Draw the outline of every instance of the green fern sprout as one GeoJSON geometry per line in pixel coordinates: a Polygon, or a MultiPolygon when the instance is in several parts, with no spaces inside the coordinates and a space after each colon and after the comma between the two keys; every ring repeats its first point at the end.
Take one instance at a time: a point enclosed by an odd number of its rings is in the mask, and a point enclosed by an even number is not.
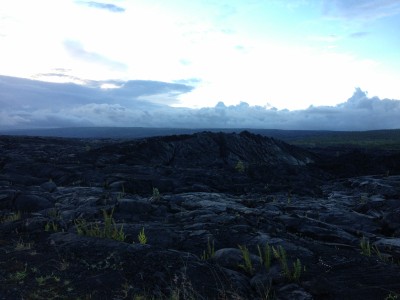
{"type": "Polygon", "coordinates": [[[250,253],[247,247],[245,246],[238,245],[239,248],[242,254],[244,262],[244,264],[239,264],[239,268],[240,267],[248,273],[252,275],[254,271],[250,255],[250,253]]]}
{"type": "Polygon", "coordinates": [[[302,269],[302,265],[300,260],[298,259],[294,262],[293,263],[293,271],[291,271],[288,265],[287,257],[285,249],[281,246],[278,246],[277,250],[273,246],[272,249],[273,253],[275,257],[279,261],[281,265],[282,271],[285,277],[291,281],[298,281],[301,275],[302,269]]]}
{"type": "Polygon", "coordinates": [[[361,253],[362,254],[366,256],[371,256],[372,252],[371,246],[369,240],[367,238],[363,237],[360,241],[361,253]]]}
{"type": "Polygon", "coordinates": [[[302,270],[302,266],[301,261],[297,258],[295,262],[293,264],[293,272],[290,279],[294,281],[298,281],[301,275],[302,270]]]}
{"type": "Polygon", "coordinates": [[[208,239],[207,244],[207,250],[204,250],[202,256],[201,254],[201,259],[203,260],[207,260],[213,257],[214,257],[215,253],[214,239],[211,244],[209,237],[208,239]]]}
{"type": "Polygon", "coordinates": [[[263,249],[258,245],[257,247],[261,264],[264,265],[267,271],[270,269],[272,256],[271,255],[271,248],[269,244],[266,244],[263,249]]]}
{"type": "Polygon", "coordinates": [[[147,242],[147,238],[144,231],[144,227],[141,228],[143,229],[139,232],[138,237],[138,239],[140,244],[146,244],[147,242]]]}
{"type": "Polygon", "coordinates": [[[98,223],[94,224],[89,224],[83,219],[77,219],[74,221],[75,225],[78,235],[83,235],[101,238],[108,238],[113,239],[119,241],[124,241],[126,237],[122,225],[118,228],[113,218],[114,208],[109,215],[106,210],[103,210],[104,225],[101,229],[98,223]]]}

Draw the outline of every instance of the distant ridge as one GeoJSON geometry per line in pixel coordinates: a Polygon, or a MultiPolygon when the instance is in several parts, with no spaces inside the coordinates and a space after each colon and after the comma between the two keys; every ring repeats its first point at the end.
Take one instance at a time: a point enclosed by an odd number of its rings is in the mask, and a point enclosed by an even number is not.
{"type": "Polygon", "coordinates": [[[133,139],[159,136],[163,136],[185,134],[192,134],[204,131],[231,133],[238,133],[246,130],[252,133],[258,134],[269,137],[277,138],[289,143],[306,147],[326,147],[347,145],[347,146],[388,148],[393,149],[400,149],[400,129],[361,131],[335,131],[313,130],[290,130],[268,129],[230,128],[165,128],[143,127],[67,127],[65,128],[27,129],[5,130],[0,130],[0,135],[32,136],[51,137],[74,138],[118,139],[133,139]]]}
{"type": "Polygon", "coordinates": [[[329,131],[296,130],[261,129],[237,128],[167,128],[145,127],[67,127],[65,128],[24,129],[8,130],[0,131],[0,134],[5,135],[21,135],[34,136],[53,137],[76,138],[100,138],[123,139],[142,138],[155,136],[159,136],[183,134],[191,134],[204,131],[232,133],[234,132],[238,133],[246,130],[253,133],[281,139],[289,139],[300,138],[319,135],[329,131]]]}

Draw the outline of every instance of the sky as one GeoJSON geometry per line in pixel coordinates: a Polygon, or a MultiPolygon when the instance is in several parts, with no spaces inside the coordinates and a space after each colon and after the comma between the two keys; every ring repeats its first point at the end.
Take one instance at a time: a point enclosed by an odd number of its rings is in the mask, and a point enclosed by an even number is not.
{"type": "Polygon", "coordinates": [[[71,0],[1,0],[0,17],[0,128],[79,126],[108,126],[247,127],[292,129],[360,130],[390,128],[400,128],[400,64],[400,1],[396,0],[174,0],[119,0],[97,1],[71,0]]]}

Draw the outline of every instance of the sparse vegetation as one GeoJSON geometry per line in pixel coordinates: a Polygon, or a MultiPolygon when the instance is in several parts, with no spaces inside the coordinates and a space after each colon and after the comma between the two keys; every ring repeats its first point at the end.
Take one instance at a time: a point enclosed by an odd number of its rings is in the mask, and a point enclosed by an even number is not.
{"type": "Polygon", "coordinates": [[[32,248],[33,244],[34,243],[27,243],[22,240],[22,238],[21,238],[16,242],[15,249],[17,251],[30,250],[32,248]]]}
{"type": "Polygon", "coordinates": [[[60,282],[60,277],[56,276],[53,273],[52,275],[42,276],[36,277],[35,279],[39,286],[45,285],[47,281],[52,280],[55,282],[60,282]]]}
{"type": "Polygon", "coordinates": [[[270,245],[267,243],[263,248],[263,249],[258,245],[257,247],[261,264],[265,267],[267,271],[269,270],[271,265],[272,253],[270,245]]]}
{"type": "Polygon", "coordinates": [[[14,212],[10,214],[0,217],[0,223],[3,223],[16,221],[21,219],[21,213],[19,210],[18,212],[14,212]]]}
{"type": "Polygon", "coordinates": [[[199,297],[196,293],[191,283],[184,272],[183,274],[182,272],[181,276],[175,275],[173,279],[171,295],[170,296],[170,300],[178,300],[182,299],[193,300],[199,299],[199,297]]]}
{"type": "Polygon", "coordinates": [[[364,237],[360,239],[361,254],[362,254],[366,256],[371,256],[372,252],[371,247],[369,240],[364,237]]]}
{"type": "Polygon", "coordinates": [[[147,242],[147,238],[145,234],[144,228],[143,226],[141,231],[140,231],[138,235],[138,239],[140,244],[146,244],[147,242]]]}
{"type": "Polygon", "coordinates": [[[56,232],[58,231],[58,224],[52,221],[48,222],[47,222],[45,226],[45,231],[47,232],[51,231],[56,232]]]}
{"type": "Polygon", "coordinates": [[[213,257],[214,257],[215,253],[214,239],[211,243],[209,238],[208,237],[207,242],[207,249],[203,251],[202,256],[201,254],[201,259],[203,260],[207,260],[213,257]]]}
{"type": "Polygon", "coordinates": [[[385,298],[384,300],[395,300],[400,299],[400,295],[396,293],[392,292],[390,292],[385,298]]]}
{"type": "Polygon", "coordinates": [[[244,173],[246,169],[245,165],[244,165],[243,161],[239,160],[236,165],[235,168],[239,173],[244,173]]]}
{"type": "Polygon", "coordinates": [[[239,268],[240,267],[244,270],[251,275],[253,274],[254,270],[253,265],[251,259],[251,255],[247,247],[239,245],[240,246],[238,246],[242,254],[244,263],[243,264],[239,264],[239,268]]]}
{"type": "Polygon", "coordinates": [[[13,281],[20,282],[21,282],[26,278],[28,274],[27,270],[27,266],[26,264],[24,270],[18,271],[9,275],[9,279],[13,281]]]}
{"type": "Polygon", "coordinates": [[[376,255],[378,258],[379,259],[384,262],[392,262],[393,264],[393,257],[391,261],[390,260],[387,256],[382,253],[376,245],[372,245],[371,247],[370,241],[367,238],[363,237],[362,237],[360,241],[361,254],[369,257],[373,255],[376,255]]]}
{"type": "Polygon", "coordinates": [[[158,189],[159,188],[155,188],[155,186],[152,190],[152,195],[151,200],[153,201],[157,201],[161,199],[161,195],[158,189]]]}
{"type": "Polygon", "coordinates": [[[286,278],[291,281],[298,281],[301,275],[302,269],[302,265],[300,260],[298,259],[297,258],[295,262],[293,262],[293,267],[291,271],[290,268],[289,268],[285,249],[281,246],[280,245],[276,248],[272,247],[272,251],[274,255],[274,256],[280,263],[282,270],[283,273],[286,278]]]}
{"type": "Polygon", "coordinates": [[[123,230],[123,224],[118,228],[113,218],[114,209],[112,209],[111,213],[108,214],[106,210],[103,210],[103,214],[104,222],[103,228],[100,227],[98,223],[93,224],[91,223],[87,223],[87,221],[83,219],[75,219],[75,227],[78,234],[83,235],[101,238],[108,238],[113,239],[119,241],[125,241],[125,234],[123,230]]]}

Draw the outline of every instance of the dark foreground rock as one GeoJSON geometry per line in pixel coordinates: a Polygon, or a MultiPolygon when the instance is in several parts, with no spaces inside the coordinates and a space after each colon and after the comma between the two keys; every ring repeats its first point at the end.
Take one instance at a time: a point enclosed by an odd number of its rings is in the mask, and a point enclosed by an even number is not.
{"type": "Polygon", "coordinates": [[[249,134],[220,134],[203,133],[190,136],[178,136],[132,141],[46,139],[19,137],[0,137],[0,299],[395,299],[400,296],[400,176],[385,174],[338,178],[335,172],[329,173],[320,156],[275,140],[249,134]]]}

